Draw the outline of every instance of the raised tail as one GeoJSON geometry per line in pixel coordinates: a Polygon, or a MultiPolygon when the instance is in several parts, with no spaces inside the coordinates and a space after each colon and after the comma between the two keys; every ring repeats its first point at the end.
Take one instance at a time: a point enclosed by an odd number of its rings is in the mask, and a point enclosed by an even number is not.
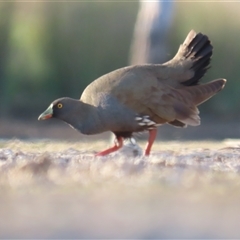
{"type": "Polygon", "coordinates": [[[180,84],[186,86],[190,86],[197,85],[199,81],[210,67],[210,63],[213,50],[213,46],[212,46],[210,41],[207,36],[201,33],[197,33],[192,29],[187,36],[183,44],[181,44],[177,53],[173,59],[167,63],[173,67],[179,69],[181,67],[183,76],[179,77],[180,84]]]}

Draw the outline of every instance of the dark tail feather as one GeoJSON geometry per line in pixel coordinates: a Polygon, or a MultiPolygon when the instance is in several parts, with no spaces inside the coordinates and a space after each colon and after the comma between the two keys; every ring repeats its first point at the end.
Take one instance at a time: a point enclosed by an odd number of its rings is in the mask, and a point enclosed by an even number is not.
{"type": "Polygon", "coordinates": [[[184,58],[186,62],[187,67],[192,70],[194,71],[194,76],[186,81],[180,83],[185,86],[190,86],[197,85],[199,81],[204,75],[209,68],[211,66],[209,66],[211,59],[213,48],[210,41],[207,36],[202,34],[203,33],[196,33],[195,31],[191,30],[185,40],[183,44],[181,45],[175,58],[184,58]]]}

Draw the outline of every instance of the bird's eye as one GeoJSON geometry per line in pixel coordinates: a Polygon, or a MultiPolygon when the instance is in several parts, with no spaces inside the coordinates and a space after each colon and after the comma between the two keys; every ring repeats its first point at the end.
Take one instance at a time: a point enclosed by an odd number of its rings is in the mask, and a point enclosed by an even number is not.
{"type": "Polygon", "coordinates": [[[57,106],[59,109],[63,107],[62,103],[58,103],[57,106]]]}

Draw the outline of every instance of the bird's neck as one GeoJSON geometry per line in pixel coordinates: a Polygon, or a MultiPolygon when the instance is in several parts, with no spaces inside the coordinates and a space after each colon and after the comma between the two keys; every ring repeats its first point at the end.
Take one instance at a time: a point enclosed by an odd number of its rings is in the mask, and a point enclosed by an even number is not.
{"type": "Polygon", "coordinates": [[[84,134],[88,135],[100,133],[102,132],[102,129],[98,112],[98,110],[96,107],[78,100],[78,105],[74,108],[74,112],[70,115],[72,115],[72,118],[67,120],[66,122],[63,118],[63,122],[64,121],[70,125],[70,126],[84,134]]]}

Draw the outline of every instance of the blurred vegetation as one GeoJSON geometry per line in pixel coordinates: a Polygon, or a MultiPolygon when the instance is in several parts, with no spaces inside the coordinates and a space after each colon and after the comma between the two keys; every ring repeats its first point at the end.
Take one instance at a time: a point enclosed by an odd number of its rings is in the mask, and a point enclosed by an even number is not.
{"type": "MultiPolygon", "coordinates": [[[[43,111],[51,101],[58,97],[69,96],[75,98],[79,98],[84,88],[93,80],[103,74],[121,67],[128,65],[129,53],[134,27],[138,10],[138,2],[61,2],[57,3],[43,2],[26,2],[0,2],[0,64],[0,97],[1,103],[0,108],[2,117],[26,118],[35,117],[43,111]]],[[[170,30],[169,39],[172,47],[169,53],[169,59],[174,56],[180,43],[183,41],[190,29],[203,32],[208,35],[214,46],[214,53],[211,68],[203,81],[207,81],[222,77],[227,78],[228,82],[224,90],[206,104],[200,107],[202,114],[227,120],[240,115],[238,106],[240,89],[239,68],[240,50],[239,46],[240,38],[239,26],[240,22],[239,9],[240,3],[223,2],[207,3],[175,3],[175,23],[170,30]]]]}

